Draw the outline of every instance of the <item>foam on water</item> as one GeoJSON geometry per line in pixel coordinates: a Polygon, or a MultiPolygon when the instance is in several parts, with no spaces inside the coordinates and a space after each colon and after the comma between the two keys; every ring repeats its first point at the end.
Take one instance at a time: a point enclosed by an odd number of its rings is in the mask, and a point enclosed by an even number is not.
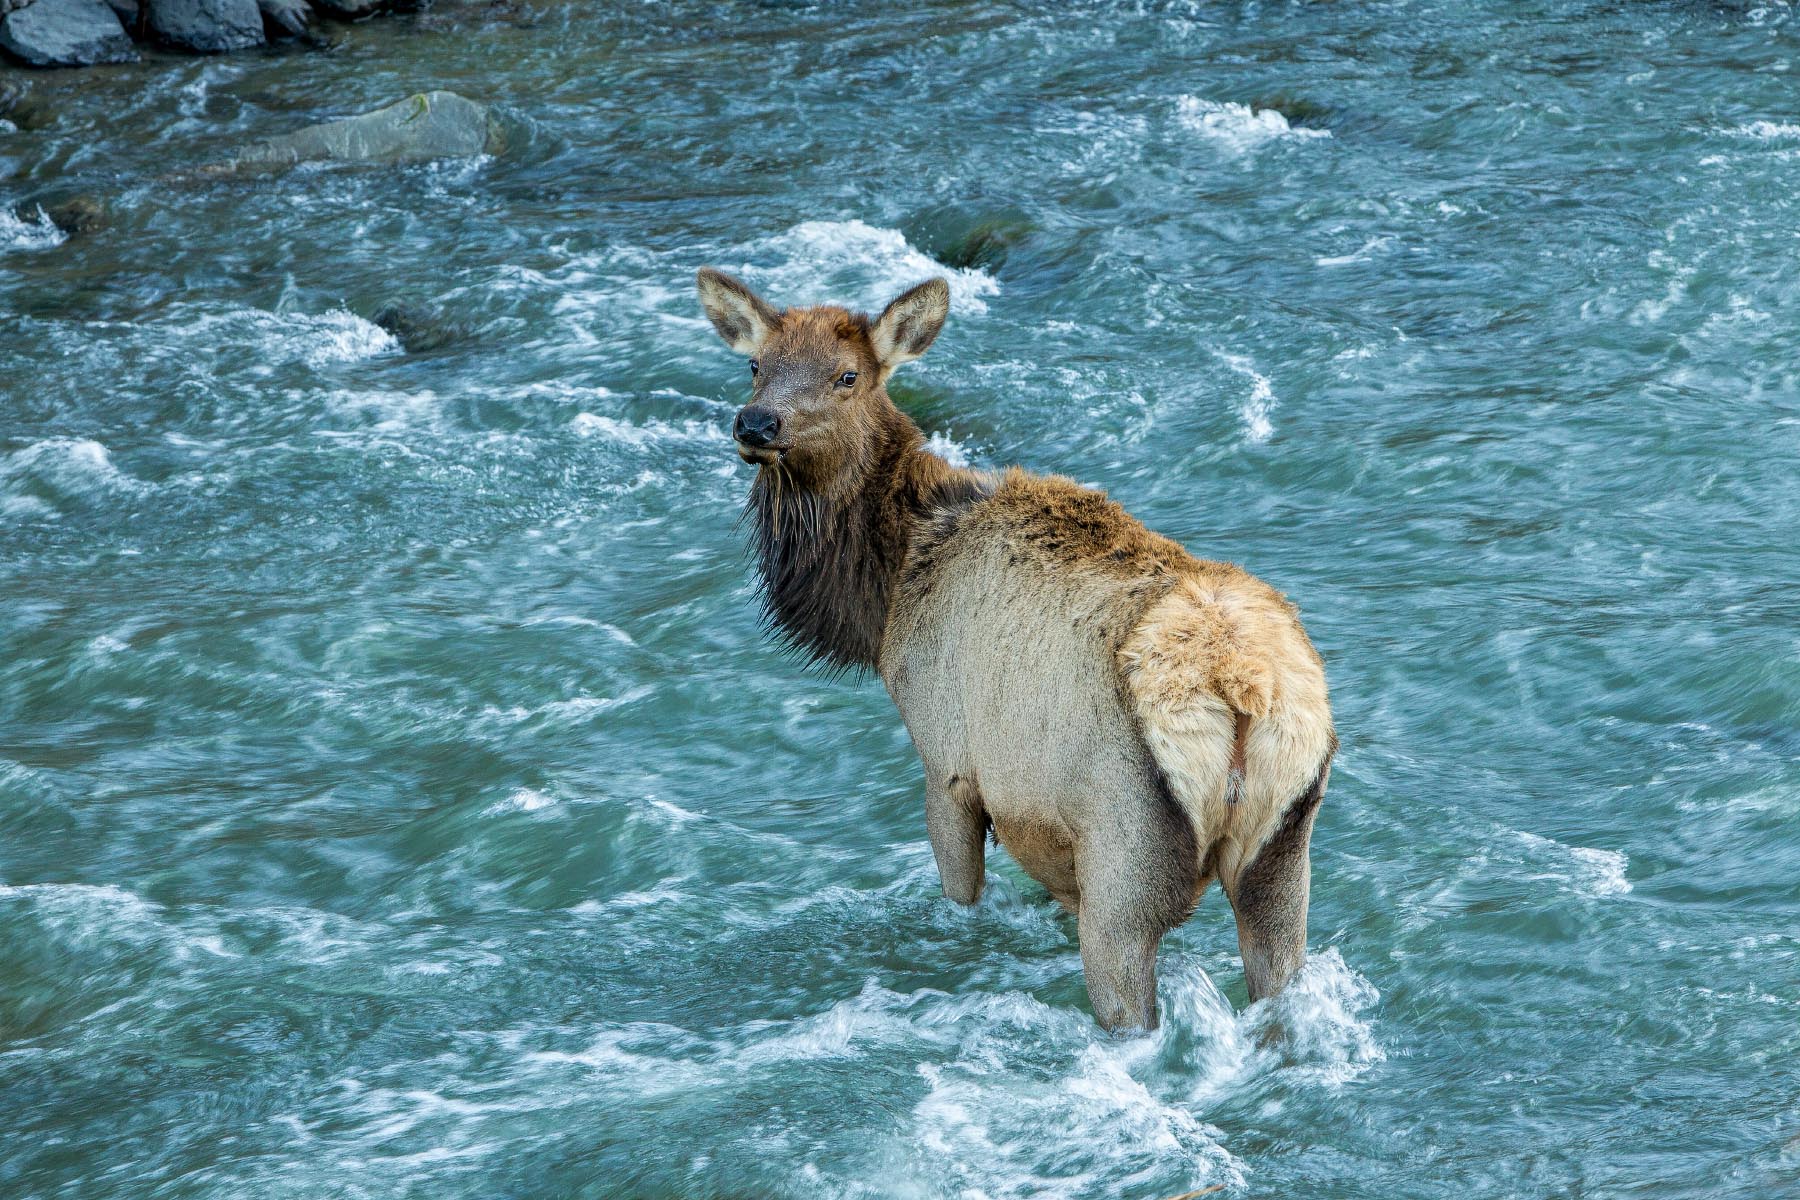
{"type": "MultiPolygon", "coordinates": [[[[859,992],[818,1013],[785,1021],[757,1021],[697,1044],[691,1036],[637,1026],[603,1033],[584,1050],[536,1053],[528,1061],[549,1066],[580,1065],[629,1086],[705,1087],[753,1072],[815,1061],[911,1063],[923,1086],[906,1123],[872,1147],[882,1177],[954,1189],[954,1194],[993,1197],[1129,1194],[1134,1187],[1173,1191],[1220,1182],[1242,1187],[1250,1173],[1206,1112],[1251,1084],[1281,1089],[1337,1087],[1383,1057],[1367,1015],[1376,993],[1333,949],[1314,956],[1280,999],[1236,1014],[1199,967],[1167,960],[1161,990],[1163,1025],[1151,1036],[1120,1039],[1101,1032],[1083,1010],[1047,1004],[1022,991],[894,991],[870,979],[859,992]],[[1084,1150],[1077,1164],[1067,1152],[1072,1144],[1084,1150]]],[[[908,1194],[875,1187],[868,1194],[908,1194]]]]}
{"type": "Polygon", "coordinates": [[[1064,174],[1070,176],[1090,176],[1123,162],[1130,162],[1140,157],[1150,133],[1150,122],[1142,114],[1126,112],[1099,112],[1080,110],[1058,116],[1035,127],[1033,133],[1049,140],[1069,155],[1058,164],[1064,174]]]}
{"type": "Polygon", "coordinates": [[[172,963],[185,963],[200,955],[215,959],[236,957],[210,926],[193,927],[173,920],[163,907],[117,885],[46,883],[23,885],[0,885],[0,904],[10,909],[4,919],[15,923],[26,918],[36,921],[71,953],[90,955],[96,965],[118,952],[142,949],[161,949],[172,963]]]}
{"type": "Polygon", "coordinates": [[[926,440],[925,449],[943,459],[951,465],[958,467],[968,467],[972,461],[967,448],[946,434],[940,431],[933,431],[926,440]]]}
{"type": "Polygon", "coordinates": [[[55,437],[35,442],[0,458],[0,513],[16,517],[50,516],[71,505],[147,495],[154,487],[117,469],[106,446],[90,439],[55,437]]]}
{"type": "MultiPolygon", "coordinates": [[[[1188,1078],[1175,1087],[1156,1063],[1182,1007],[1165,984],[1165,1028],[1149,1038],[1116,1041],[1099,1032],[1083,1014],[1049,1008],[1027,995],[935,1000],[918,1021],[954,1051],[921,1056],[917,1071],[929,1089],[913,1107],[911,1126],[888,1152],[905,1175],[948,1181],[965,1195],[1004,1197],[1129,1193],[1160,1180],[1167,1189],[1243,1183],[1243,1167],[1224,1145],[1224,1135],[1178,1093],[1194,1082],[1188,1078]],[[1065,1147],[1072,1143],[1085,1148],[1079,1164],[1071,1163],[1065,1147]]],[[[1229,1025],[1229,1017],[1221,1013],[1212,1025],[1229,1025]]],[[[1216,1064],[1203,1063],[1198,1073],[1208,1075],[1216,1064]]]]}
{"type": "Polygon", "coordinates": [[[394,336],[373,323],[341,308],[314,314],[290,311],[274,312],[256,308],[237,308],[179,315],[185,337],[197,344],[239,346],[255,350],[259,360],[250,370],[254,375],[269,375],[277,365],[297,361],[315,369],[401,352],[402,346],[394,336]]]}
{"type": "Polygon", "coordinates": [[[19,217],[8,204],[0,203],[0,250],[40,250],[55,247],[67,240],[67,235],[55,225],[41,207],[35,208],[35,216],[19,217]]]}
{"type": "Polygon", "coordinates": [[[1541,884],[1587,899],[1605,900],[1632,892],[1632,886],[1628,878],[1629,858],[1623,851],[1571,845],[1540,835],[1496,825],[1485,842],[1466,859],[1460,878],[1448,880],[1429,905],[1438,909],[1465,902],[1465,892],[1472,886],[1485,890],[1498,885],[1515,891],[1519,885],[1533,885],[1530,890],[1537,893],[1541,884]]]}
{"type": "Polygon", "coordinates": [[[407,456],[419,453],[403,441],[369,438],[369,432],[396,434],[416,430],[436,431],[442,427],[443,405],[441,397],[432,388],[409,391],[358,388],[333,390],[325,396],[326,407],[333,414],[368,424],[351,432],[317,429],[313,433],[316,437],[344,439],[360,449],[390,449],[407,456]]]}
{"type": "Polygon", "coordinates": [[[552,321],[544,324],[534,346],[560,355],[609,345],[642,329],[643,335],[698,351],[716,345],[691,283],[693,269],[705,262],[739,276],[780,307],[828,302],[875,312],[905,289],[932,277],[944,277],[951,287],[953,312],[971,316],[987,312],[986,298],[999,294],[999,281],[978,268],[949,268],[913,247],[899,231],[854,219],[843,221],[807,220],[771,237],[666,253],[630,244],[614,244],[603,250],[569,255],[560,266],[544,270],[509,264],[490,285],[494,290],[547,298],[552,321]]]}
{"type": "Polygon", "coordinates": [[[1687,799],[1676,805],[1681,812],[1704,817],[1722,812],[1740,815],[1755,816],[1775,814],[1785,817],[1800,816],[1800,790],[1776,788],[1754,790],[1720,799],[1699,800],[1687,799]]]}
{"type": "Polygon", "coordinates": [[[1371,1011],[1379,1001],[1379,993],[1370,981],[1348,966],[1336,946],[1311,955],[1281,994],[1244,1012],[1238,1020],[1258,1038],[1259,1054],[1275,1056],[1285,1077],[1331,1086],[1344,1084],[1387,1056],[1376,1039],[1371,1011]],[[1262,1043],[1262,1035],[1280,1030],[1282,1041],[1262,1043]]]}
{"type": "Polygon", "coordinates": [[[555,798],[538,789],[522,788],[515,791],[505,799],[489,807],[486,811],[491,814],[500,814],[510,812],[533,812],[552,807],[557,803],[555,798]]]}
{"type": "Polygon", "coordinates": [[[1625,894],[1633,889],[1626,875],[1630,859],[1621,851],[1569,845],[1521,830],[1515,835],[1546,869],[1526,878],[1556,882],[1581,895],[1591,898],[1601,898],[1625,894]]]}
{"type": "Polygon", "coordinates": [[[871,983],[857,996],[752,1044],[742,1055],[749,1060],[823,1055],[900,1054],[914,1058],[927,1092],[913,1105],[911,1125],[881,1151],[899,1177],[936,1180],[980,1197],[1123,1194],[1155,1185],[1171,1191],[1220,1183],[1243,1187],[1249,1169],[1230,1149],[1228,1135],[1207,1121],[1208,1110],[1257,1079],[1277,1088],[1337,1086],[1383,1058],[1367,1016],[1376,992],[1332,950],[1315,955],[1278,1000],[1236,1013],[1198,966],[1166,958],[1161,986],[1162,1026],[1150,1036],[1116,1039],[1099,1030],[1084,1011],[1050,1006],[1023,992],[953,995],[929,990],[901,995],[871,983]],[[1083,1146],[1081,1167],[1072,1171],[1067,1146],[1083,1146]]]}
{"type": "Polygon", "coordinates": [[[1245,441],[1251,444],[1260,444],[1267,441],[1274,431],[1271,415],[1277,403],[1271,381],[1255,369],[1253,361],[1246,356],[1219,352],[1218,357],[1233,371],[1249,379],[1249,394],[1241,404],[1238,411],[1245,441]]]}
{"type": "Polygon", "coordinates": [[[730,436],[720,422],[690,420],[673,423],[653,418],[641,423],[583,411],[570,419],[569,428],[581,437],[600,438],[626,447],[641,448],[657,443],[672,442],[700,443],[723,445],[730,443],[730,436]]]}
{"type": "Polygon", "coordinates": [[[1772,121],[1764,119],[1751,122],[1732,128],[1729,132],[1735,135],[1760,140],[1777,140],[1800,139],[1800,123],[1772,121]]]}
{"type": "Polygon", "coordinates": [[[132,892],[110,884],[39,884],[11,885],[0,883],[0,900],[27,905],[36,911],[61,920],[70,931],[84,936],[142,929],[159,925],[158,907],[132,892]]]}
{"type": "Polygon", "coordinates": [[[1315,257],[1315,264],[1322,267],[1335,267],[1368,261],[1377,253],[1393,243],[1396,239],[1388,234],[1367,239],[1359,249],[1349,254],[1315,257]]]}
{"type": "Polygon", "coordinates": [[[735,270],[779,304],[832,303],[860,306],[874,313],[905,289],[934,276],[946,278],[951,288],[953,313],[986,313],[985,298],[1000,294],[999,281],[979,268],[948,268],[912,246],[901,232],[854,219],[846,221],[805,221],[770,239],[761,239],[738,248],[746,261],[735,270]],[[772,255],[777,260],[773,266],[758,265],[772,255]]]}
{"type": "Polygon", "coordinates": [[[1177,120],[1183,126],[1230,150],[1243,153],[1279,139],[1322,139],[1331,137],[1330,131],[1293,126],[1281,112],[1271,109],[1254,109],[1247,105],[1234,102],[1217,102],[1183,94],[1176,101],[1177,120]]]}
{"type": "Polygon", "coordinates": [[[279,314],[253,313],[246,318],[272,352],[298,358],[314,368],[402,352],[402,346],[393,335],[369,321],[340,308],[320,314],[291,313],[279,314]]]}
{"type": "Polygon", "coordinates": [[[177,103],[182,115],[195,121],[205,117],[212,97],[212,90],[215,83],[226,84],[242,75],[243,68],[234,64],[215,60],[204,64],[192,80],[176,89],[177,103]]]}
{"type": "Polygon", "coordinates": [[[484,722],[492,721],[507,726],[527,724],[555,727],[574,727],[589,721],[598,714],[648,698],[654,694],[655,689],[647,684],[624,689],[617,697],[581,696],[549,702],[535,707],[513,706],[503,708],[491,705],[482,708],[477,719],[484,722]]]}

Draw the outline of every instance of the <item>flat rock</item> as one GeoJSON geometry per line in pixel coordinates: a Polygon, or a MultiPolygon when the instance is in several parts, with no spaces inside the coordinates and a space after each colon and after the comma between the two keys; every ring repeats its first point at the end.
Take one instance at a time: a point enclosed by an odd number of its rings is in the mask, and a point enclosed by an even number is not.
{"type": "Polygon", "coordinates": [[[265,41],[261,14],[256,0],[147,0],[148,27],[158,41],[182,49],[200,53],[219,53],[262,45],[265,41]]]}
{"type": "Polygon", "coordinates": [[[252,145],[236,158],[233,165],[278,165],[321,160],[386,163],[411,163],[451,157],[469,157],[501,150],[502,138],[486,106],[446,90],[418,94],[367,114],[313,126],[252,145]]]}
{"type": "Polygon", "coordinates": [[[134,61],[136,57],[129,38],[111,7],[103,0],[35,0],[0,17],[0,46],[26,64],[40,67],[75,66],[134,61]]]}

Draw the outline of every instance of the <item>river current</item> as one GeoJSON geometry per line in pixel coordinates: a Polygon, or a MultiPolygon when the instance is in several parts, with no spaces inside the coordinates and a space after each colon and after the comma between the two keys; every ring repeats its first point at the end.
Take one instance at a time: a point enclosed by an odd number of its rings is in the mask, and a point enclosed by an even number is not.
{"type": "Polygon", "coordinates": [[[48,120],[0,127],[0,1187],[6,1197],[1162,1197],[1223,1184],[1225,1196],[1759,1198],[1800,1193],[1800,27],[1789,7],[1690,3],[591,5],[526,2],[349,26],[338,51],[174,60],[29,78],[48,120]],[[700,317],[691,278],[706,263],[737,273],[776,302],[874,306],[933,273],[951,280],[950,324],[891,390],[948,458],[1071,474],[1205,556],[1239,561],[1293,597],[1328,665],[1342,746],[1315,838],[1310,961],[1288,994],[1248,1010],[1229,911],[1216,889],[1163,947],[1159,1032],[1115,1041],[1090,1020],[1072,921],[996,850],[982,904],[964,912],[938,897],[914,753],[878,682],[810,673],[762,633],[737,515],[750,480],[727,435],[749,377],[700,317]],[[433,88],[494,103],[509,134],[502,154],[405,168],[316,166],[240,178],[195,172],[253,140],[433,88]],[[107,227],[65,236],[35,206],[58,187],[104,198],[107,227]],[[404,343],[373,320],[396,300],[426,318],[404,343]]]}

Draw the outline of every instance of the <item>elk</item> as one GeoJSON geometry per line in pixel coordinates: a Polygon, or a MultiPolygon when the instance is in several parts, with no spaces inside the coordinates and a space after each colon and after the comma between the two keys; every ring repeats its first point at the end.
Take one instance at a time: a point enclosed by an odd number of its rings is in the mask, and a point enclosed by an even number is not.
{"type": "Polygon", "coordinates": [[[873,319],[832,305],[777,310],[736,278],[706,267],[696,279],[703,310],[727,346],[750,359],[751,394],[732,429],[739,457],[758,468],[747,506],[768,624],[789,644],[828,668],[876,670],[894,701],[923,763],[925,827],[947,898],[973,905],[983,889],[988,833],[1075,918],[1093,1016],[1108,1031],[1156,1028],[1155,957],[1162,936],[1186,920],[1214,877],[1230,899],[1251,1002],[1277,994],[1303,962],[1310,881],[1309,840],[1336,746],[1322,663],[1285,596],[1232,564],[1202,560],[1145,527],[1104,494],[1062,477],[962,469],[927,451],[920,430],[890,399],[886,385],[897,367],[926,353],[949,315],[949,285],[935,278],[905,291],[873,319]]]}

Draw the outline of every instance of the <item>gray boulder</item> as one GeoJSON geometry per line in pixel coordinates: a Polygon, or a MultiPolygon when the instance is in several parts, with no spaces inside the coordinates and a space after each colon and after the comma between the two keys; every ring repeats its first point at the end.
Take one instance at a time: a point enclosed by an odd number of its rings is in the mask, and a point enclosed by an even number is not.
{"type": "Polygon", "coordinates": [[[39,67],[74,66],[134,61],[137,57],[120,22],[105,0],[35,0],[0,17],[0,46],[26,64],[39,67]]]}
{"type": "Polygon", "coordinates": [[[248,48],[264,44],[263,24],[256,0],[147,0],[148,26],[158,41],[182,49],[200,53],[217,53],[248,48]]]}
{"type": "Polygon", "coordinates": [[[288,164],[318,160],[389,163],[409,163],[501,152],[504,138],[486,106],[447,90],[417,94],[394,104],[363,115],[309,127],[250,146],[233,161],[235,166],[288,164]]]}
{"type": "Polygon", "coordinates": [[[257,0],[260,11],[268,27],[293,36],[300,36],[304,34],[311,16],[311,8],[306,0],[257,0]]]}
{"type": "Polygon", "coordinates": [[[378,10],[389,6],[388,0],[318,0],[320,7],[341,18],[354,19],[367,16],[378,10]]]}

